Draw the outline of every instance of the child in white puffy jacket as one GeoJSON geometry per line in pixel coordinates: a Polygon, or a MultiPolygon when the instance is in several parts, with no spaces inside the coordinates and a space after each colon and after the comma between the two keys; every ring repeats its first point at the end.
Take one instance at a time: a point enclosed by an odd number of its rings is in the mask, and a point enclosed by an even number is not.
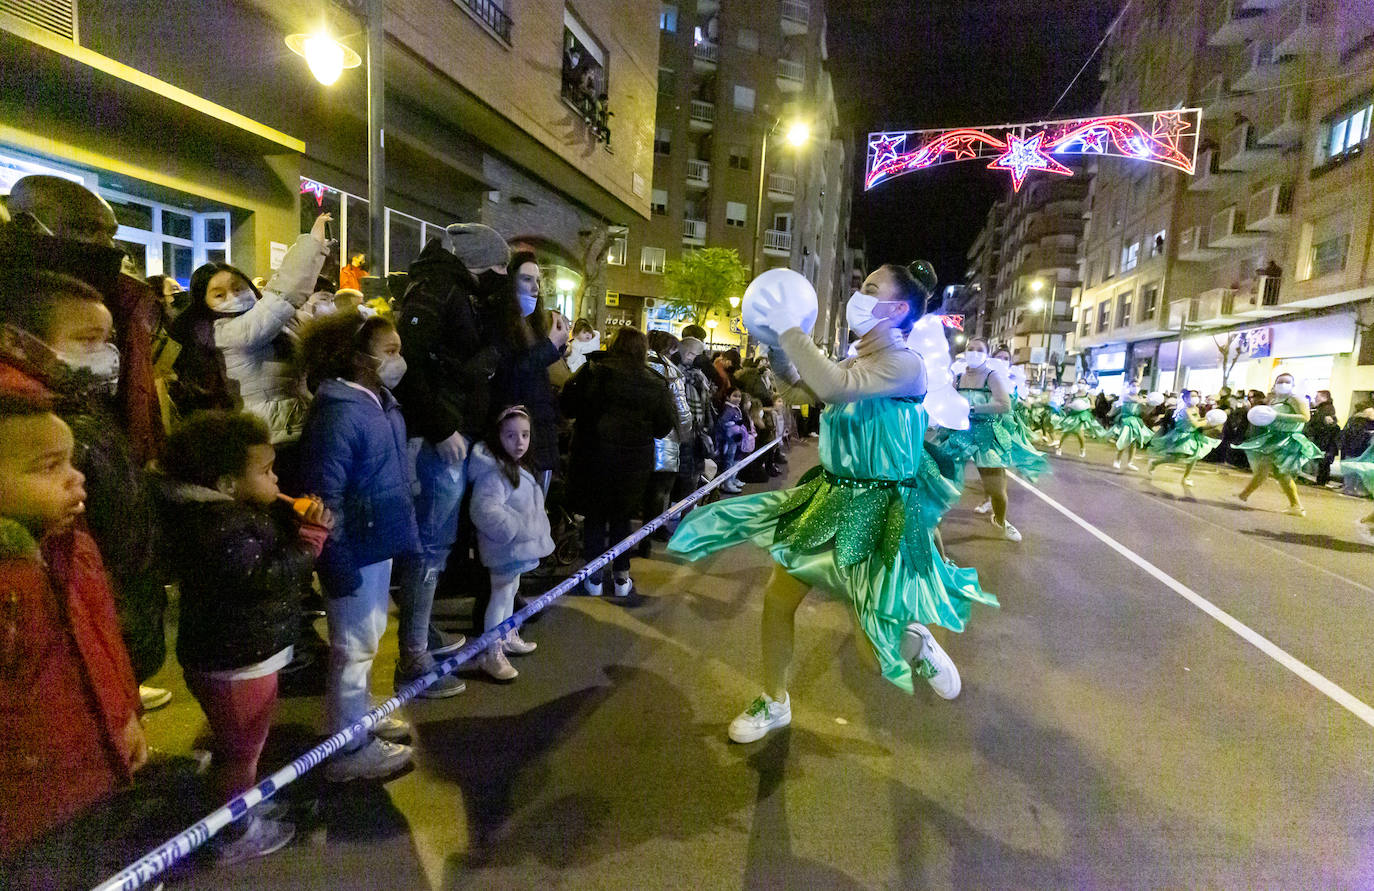
{"type": "MultiPolygon", "coordinates": [[[[477,531],[480,558],[490,571],[492,595],[484,619],[484,630],[492,630],[512,615],[521,574],[537,567],[541,559],[555,550],[541,488],[525,461],[530,442],[531,420],[523,406],[513,406],[500,413],[491,436],[473,448],[468,468],[473,488],[470,509],[471,520],[477,531]]],[[[505,656],[530,654],[537,646],[523,640],[514,628],[478,659],[478,666],[497,681],[510,682],[519,675],[505,656]]]]}

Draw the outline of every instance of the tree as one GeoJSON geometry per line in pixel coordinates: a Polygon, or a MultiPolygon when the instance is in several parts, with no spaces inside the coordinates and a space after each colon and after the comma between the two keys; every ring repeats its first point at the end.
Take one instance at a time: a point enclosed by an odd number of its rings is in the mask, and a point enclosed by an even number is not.
{"type": "Polygon", "coordinates": [[[712,311],[729,312],[731,297],[741,297],[748,280],[748,272],[735,249],[714,248],[710,247],[686,253],[681,258],[667,262],[664,273],[664,300],[689,314],[697,324],[702,324],[712,311]]]}
{"type": "Polygon", "coordinates": [[[603,274],[607,259],[607,250],[615,233],[606,224],[598,222],[588,229],[583,229],[579,233],[583,274],[572,302],[576,318],[587,318],[599,327],[600,321],[600,304],[605,302],[598,297],[604,290],[603,274]]]}
{"type": "Polygon", "coordinates": [[[1235,332],[1227,335],[1224,342],[1219,341],[1216,337],[1212,338],[1219,355],[1222,373],[1222,387],[1228,386],[1229,377],[1241,357],[1242,347],[1239,336],[1235,332]]]}

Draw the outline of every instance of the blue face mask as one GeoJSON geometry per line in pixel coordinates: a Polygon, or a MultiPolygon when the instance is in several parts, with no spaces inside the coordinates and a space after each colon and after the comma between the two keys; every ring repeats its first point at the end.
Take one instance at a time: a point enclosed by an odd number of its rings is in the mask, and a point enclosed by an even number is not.
{"type": "Polygon", "coordinates": [[[236,315],[252,309],[256,302],[254,293],[251,289],[243,288],[225,296],[216,312],[223,314],[236,315]]]}

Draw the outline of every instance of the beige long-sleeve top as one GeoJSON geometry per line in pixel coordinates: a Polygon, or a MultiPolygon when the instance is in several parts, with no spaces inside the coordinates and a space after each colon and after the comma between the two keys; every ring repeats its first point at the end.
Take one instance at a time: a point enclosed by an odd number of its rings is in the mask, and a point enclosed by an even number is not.
{"type": "Polygon", "coordinates": [[[790,404],[839,403],[856,402],[866,398],[923,396],[927,390],[924,365],[919,355],[907,348],[900,332],[894,329],[870,333],[856,342],[856,356],[835,363],[798,327],[781,333],[780,340],[783,351],[796,368],[800,381],[788,384],[779,374],[776,384],[782,398],[790,404]]]}

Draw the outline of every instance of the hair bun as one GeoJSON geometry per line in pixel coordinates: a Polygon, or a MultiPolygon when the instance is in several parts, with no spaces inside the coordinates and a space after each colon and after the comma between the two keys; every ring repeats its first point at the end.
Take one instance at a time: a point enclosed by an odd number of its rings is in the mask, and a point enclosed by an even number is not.
{"type": "Polygon", "coordinates": [[[932,262],[923,259],[919,259],[908,264],[907,269],[926,291],[928,295],[933,294],[938,286],[938,277],[932,262]]]}

